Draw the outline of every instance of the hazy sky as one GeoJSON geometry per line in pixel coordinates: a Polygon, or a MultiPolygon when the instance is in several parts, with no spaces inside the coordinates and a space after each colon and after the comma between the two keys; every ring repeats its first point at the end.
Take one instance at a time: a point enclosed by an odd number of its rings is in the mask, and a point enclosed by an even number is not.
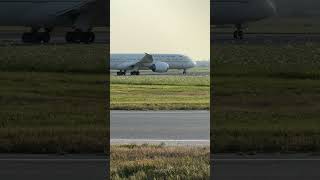
{"type": "Polygon", "coordinates": [[[111,53],[179,53],[187,55],[196,60],[209,60],[210,54],[210,0],[111,0],[111,22],[110,26],[111,42],[111,53]]]}

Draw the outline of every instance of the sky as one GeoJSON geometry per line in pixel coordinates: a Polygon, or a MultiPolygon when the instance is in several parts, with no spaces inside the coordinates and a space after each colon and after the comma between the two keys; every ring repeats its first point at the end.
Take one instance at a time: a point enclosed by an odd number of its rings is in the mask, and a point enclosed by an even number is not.
{"type": "Polygon", "coordinates": [[[187,55],[194,60],[210,60],[210,0],[111,0],[110,43],[110,47],[111,53],[177,53],[187,55]]]}

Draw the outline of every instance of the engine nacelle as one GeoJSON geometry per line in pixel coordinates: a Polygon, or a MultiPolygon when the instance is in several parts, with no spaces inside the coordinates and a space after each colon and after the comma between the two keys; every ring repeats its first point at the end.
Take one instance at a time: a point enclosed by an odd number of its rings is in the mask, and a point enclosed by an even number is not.
{"type": "Polygon", "coordinates": [[[151,65],[150,69],[154,72],[160,72],[158,73],[167,72],[169,68],[169,64],[168,64],[164,62],[155,62],[155,63],[151,65]]]}

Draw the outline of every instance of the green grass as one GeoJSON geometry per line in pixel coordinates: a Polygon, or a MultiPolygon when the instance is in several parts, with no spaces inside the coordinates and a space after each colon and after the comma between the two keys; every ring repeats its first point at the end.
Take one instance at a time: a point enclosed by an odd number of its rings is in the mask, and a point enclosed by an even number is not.
{"type": "Polygon", "coordinates": [[[257,152],[316,152],[320,150],[320,123],[319,119],[320,115],[320,85],[319,81],[320,77],[320,44],[306,44],[304,45],[283,45],[279,46],[263,45],[217,45],[212,48],[213,76],[213,84],[214,86],[212,94],[214,98],[213,102],[214,111],[212,115],[212,132],[211,136],[213,141],[212,152],[246,152],[250,151],[257,152]]]}
{"type": "Polygon", "coordinates": [[[108,127],[106,107],[107,82],[106,69],[106,57],[105,55],[108,50],[105,45],[96,45],[92,46],[82,45],[43,45],[39,46],[4,46],[0,47],[0,123],[0,153],[105,153],[108,140],[108,127]]]}
{"type": "Polygon", "coordinates": [[[111,159],[110,178],[115,180],[128,179],[166,179],[170,180],[181,179],[209,179],[210,164],[209,157],[209,147],[173,147],[149,145],[115,145],[111,147],[111,159]]]}
{"type": "Polygon", "coordinates": [[[24,46],[13,46],[9,45],[7,46],[2,46],[0,49],[0,71],[22,71],[49,72],[70,72],[93,73],[106,73],[106,61],[108,50],[107,45],[46,45],[24,46]]]}
{"type": "Polygon", "coordinates": [[[26,153],[71,152],[75,153],[86,152],[104,152],[105,146],[107,142],[107,136],[108,128],[106,120],[105,101],[105,76],[101,74],[54,73],[34,72],[0,72],[0,81],[1,85],[0,90],[0,143],[0,152],[22,152],[26,153]]]}
{"type": "Polygon", "coordinates": [[[133,76],[128,76],[124,77],[111,77],[111,109],[132,110],[198,110],[209,109],[209,76],[200,77],[192,76],[139,76],[141,77],[133,76]]]}

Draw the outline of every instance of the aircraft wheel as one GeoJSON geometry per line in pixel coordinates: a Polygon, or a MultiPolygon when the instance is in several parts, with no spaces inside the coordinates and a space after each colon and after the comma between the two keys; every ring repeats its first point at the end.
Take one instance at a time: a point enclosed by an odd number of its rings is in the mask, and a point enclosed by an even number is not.
{"type": "Polygon", "coordinates": [[[235,31],[233,35],[234,39],[238,39],[238,31],[235,31]]]}
{"type": "Polygon", "coordinates": [[[66,42],[71,43],[80,43],[80,41],[81,39],[80,40],[81,35],[80,37],[80,32],[67,32],[65,38],[66,42]]]}
{"type": "Polygon", "coordinates": [[[92,32],[81,32],[80,38],[80,42],[88,44],[91,43],[93,43],[95,39],[95,34],[92,32]]]}
{"type": "Polygon", "coordinates": [[[92,32],[88,32],[89,34],[89,41],[87,42],[92,43],[95,41],[95,34],[92,32]]]}
{"type": "Polygon", "coordinates": [[[238,38],[242,40],[244,35],[243,31],[239,30],[241,31],[238,31],[238,38]]]}
{"type": "Polygon", "coordinates": [[[126,71],[123,71],[121,70],[117,72],[117,75],[120,76],[125,76],[126,75],[126,71]]]}
{"type": "Polygon", "coordinates": [[[33,39],[32,33],[23,33],[22,37],[22,41],[25,43],[29,43],[33,41],[32,39],[33,39]]]}
{"type": "Polygon", "coordinates": [[[41,43],[42,41],[42,34],[37,32],[25,32],[27,33],[23,33],[22,37],[22,41],[25,43],[41,43]]]}
{"type": "Polygon", "coordinates": [[[65,38],[66,42],[70,43],[74,43],[75,41],[75,33],[73,32],[67,32],[65,38]]]}
{"type": "Polygon", "coordinates": [[[133,71],[129,74],[134,75],[140,75],[140,72],[138,71],[133,71]]]}
{"type": "Polygon", "coordinates": [[[21,38],[22,40],[22,42],[27,43],[39,43],[43,42],[44,43],[48,43],[50,40],[50,33],[48,32],[26,32],[24,33],[23,33],[21,38]]]}
{"type": "Polygon", "coordinates": [[[41,33],[41,41],[44,43],[49,43],[50,39],[50,33],[48,32],[43,32],[45,33],[41,33]]]}
{"type": "Polygon", "coordinates": [[[244,35],[243,31],[239,30],[236,30],[233,35],[235,37],[233,38],[237,40],[238,39],[242,40],[244,36],[244,35]]]}
{"type": "Polygon", "coordinates": [[[90,33],[82,32],[80,36],[80,42],[88,44],[89,42],[89,37],[90,39],[89,34],[90,33]]]}

